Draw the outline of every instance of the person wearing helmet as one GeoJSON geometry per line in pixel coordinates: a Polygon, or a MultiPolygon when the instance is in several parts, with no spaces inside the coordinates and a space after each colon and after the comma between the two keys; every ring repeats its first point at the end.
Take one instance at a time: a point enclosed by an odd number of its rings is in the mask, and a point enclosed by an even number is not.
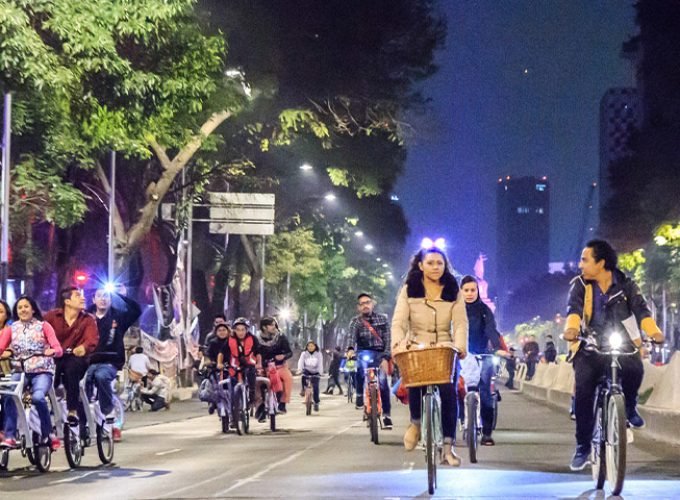
{"type": "Polygon", "coordinates": [[[259,343],[257,339],[250,331],[250,323],[246,318],[240,317],[235,320],[232,325],[233,334],[228,340],[229,368],[230,374],[232,378],[236,377],[238,371],[242,372],[246,381],[248,386],[251,405],[255,404],[257,371],[262,367],[259,343]]]}

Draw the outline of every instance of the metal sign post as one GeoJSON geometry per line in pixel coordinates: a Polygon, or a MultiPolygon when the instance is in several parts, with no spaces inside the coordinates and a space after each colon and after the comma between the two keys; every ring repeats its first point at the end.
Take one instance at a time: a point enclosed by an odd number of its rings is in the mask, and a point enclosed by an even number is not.
{"type": "Polygon", "coordinates": [[[3,299],[7,300],[7,292],[9,268],[9,216],[10,194],[10,154],[11,132],[11,119],[12,97],[10,93],[6,93],[4,97],[4,114],[2,144],[2,173],[1,196],[2,208],[0,212],[2,227],[0,242],[0,291],[3,299]]]}

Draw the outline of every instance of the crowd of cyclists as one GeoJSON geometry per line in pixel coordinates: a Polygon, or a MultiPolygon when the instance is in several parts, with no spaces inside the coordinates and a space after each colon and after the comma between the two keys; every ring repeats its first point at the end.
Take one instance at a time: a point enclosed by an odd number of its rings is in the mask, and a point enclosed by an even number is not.
{"type": "MultiPolygon", "coordinates": [[[[481,298],[476,277],[468,276],[456,281],[444,250],[433,244],[423,246],[413,257],[407,278],[399,294],[391,322],[387,315],[376,311],[376,300],[369,292],[357,295],[357,314],[349,324],[349,344],[330,352],[329,380],[325,393],[330,395],[336,387],[343,395],[343,382],[354,396],[355,408],[363,409],[367,369],[377,370],[382,408],[382,429],[392,429],[392,382],[399,380],[399,370],[392,357],[416,342],[450,346],[458,352],[452,383],[439,385],[444,443],[442,463],[459,467],[462,459],[455,453],[456,425],[461,412],[461,393],[472,386],[480,393],[482,446],[494,446],[494,400],[491,387],[498,368],[492,356],[506,357],[510,379],[507,386],[512,388],[515,364],[514,347],[508,348],[498,330],[492,310],[481,298]]],[[[126,297],[124,291],[96,290],[92,306],[87,309],[83,292],[73,286],[60,291],[60,307],[42,315],[33,298],[21,295],[12,308],[0,300],[0,370],[14,379],[5,360],[22,360],[22,368],[31,387],[32,401],[41,419],[41,442],[57,447],[45,395],[53,385],[64,391],[69,425],[77,425],[83,421],[79,387],[84,382],[88,397],[97,397],[103,414],[113,413],[113,382],[125,365],[143,387],[140,398],[154,411],[169,407],[170,380],[151,367],[141,347],[126,361],[124,334],[142,313],[137,303],[126,297]],[[113,296],[121,306],[112,307],[113,296]]],[[[605,358],[579,350],[586,326],[602,342],[606,342],[605,332],[612,328],[624,328],[629,348],[640,348],[644,335],[658,342],[664,340],[638,287],[618,269],[616,253],[606,241],[593,240],[584,247],[580,264],[582,274],[573,281],[568,297],[568,309],[564,339],[570,343],[576,379],[575,393],[576,451],[570,465],[572,470],[582,470],[589,462],[593,423],[593,401],[595,386],[607,362],[605,358]]],[[[241,317],[230,322],[221,314],[214,318],[213,328],[201,346],[198,370],[210,414],[218,409],[214,385],[226,381],[230,391],[239,384],[247,388],[248,411],[260,422],[267,420],[267,390],[276,395],[274,414],[287,414],[293,391],[293,372],[289,366],[294,351],[274,317],[261,318],[257,333],[248,319],[241,317]]],[[[310,340],[300,354],[294,371],[301,376],[301,395],[311,386],[313,411],[320,410],[320,377],[324,371],[324,356],[316,343],[310,340]]],[[[635,406],[642,375],[640,355],[626,357],[621,366],[628,422],[633,428],[645,425],[635,406]]],[[[410,423],[402,439],[406,450],[413,450],[421,440],[420,388],[410,388],[398,398],[409,405],[410,423]]],[[[17,409],[8,401],[2,400],[0,448],[17,448],[16,434],[17,409]]]]}

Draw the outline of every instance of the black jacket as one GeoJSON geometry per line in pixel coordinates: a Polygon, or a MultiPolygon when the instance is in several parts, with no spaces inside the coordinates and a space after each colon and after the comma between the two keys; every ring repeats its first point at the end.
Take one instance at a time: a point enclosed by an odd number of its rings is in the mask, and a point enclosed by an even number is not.
{"type": "Polygon", "coordinates": [[[283,365],[287,359],[291,358],[293,354],[288,340],[284,334],[278,332],[273,338],[267,338],[260,333],[259,339],[260,353],[262,358],[262,362],[264,366],[270,361],[274,361],[277,366],[283,365]],[[284,360],[278,360],[274,358],[278,355],[284,355],[284,360]]]}
{"type": "Polygon", "coordinates": [[[549,340],[546,344],[544,351],[544,354],[546,362],[555,362],[557,355],[557,351],[554,342],[550,341],[549,340]]]}
{"type": "Polygon", "coordinates": [[[224,355],[224,363],[228,364],[230,360],[229,347],[228,342],[230,337],[223,338],[225,339],[220,339],[217,335],[213,335],[208,341],[205,346],[204,355],[208,358],[213,362],[217,362],[218,355],[221,353],[224,355]]]}
{"type": "Polygon", "coordinates": [[[487,305],[482,301],[478,299],[472,303],[466,303],[466,310],[469,324],[468,329],[469,333],[468,340],[468,352],[471,354],[485,354],[490,353],[489,345],[492,347],[491,353],[501,349],[500,336],[499,332],[497,331],[495,319],[493,313],[487,305]]]}
{"type": "MultiPolygon", "coordinates": [[[[99,343],[90,357],[90,363],[110,363],[119,370],[123,368],[126,360],[125,356],[124,335],[129,328],[137,321],[141,314],[141,309],[138,303],[131,299],[118,294],[112,294],[112,298],[117,297],[121,299],[126,309],[119,309],[111,306],[106,315],[100,318],[95,316],[99,333],[99,343]]],[[[96,315],[96,306],[92,305],[87,311],[96,315]]]]}

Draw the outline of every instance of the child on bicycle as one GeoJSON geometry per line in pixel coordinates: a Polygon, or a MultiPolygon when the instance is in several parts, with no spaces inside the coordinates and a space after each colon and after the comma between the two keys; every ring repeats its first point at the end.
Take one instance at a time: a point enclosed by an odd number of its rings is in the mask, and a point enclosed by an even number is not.
{"type": "Polygon", "coordinates": [[[302,385],[301,396],[304,396],[304,388],[306,387],[307,379],[310,378],[313,390],[314,411],[319,411],[319,380],[323,367],[323,362],[322,355],[316,343],[309,341],[306,346],[299,359],[298,366],[298,373],[302,373],[302,385]]]}
{"type": "Polygon", "coordinates": [[[353,346],[348,346],[346,350],[345,356],[342,360],[340,369],[344,375],[344,380],[347,385],[349,385],[350,377],[355,387],[356,385],[357,357],[353,346]]]}

